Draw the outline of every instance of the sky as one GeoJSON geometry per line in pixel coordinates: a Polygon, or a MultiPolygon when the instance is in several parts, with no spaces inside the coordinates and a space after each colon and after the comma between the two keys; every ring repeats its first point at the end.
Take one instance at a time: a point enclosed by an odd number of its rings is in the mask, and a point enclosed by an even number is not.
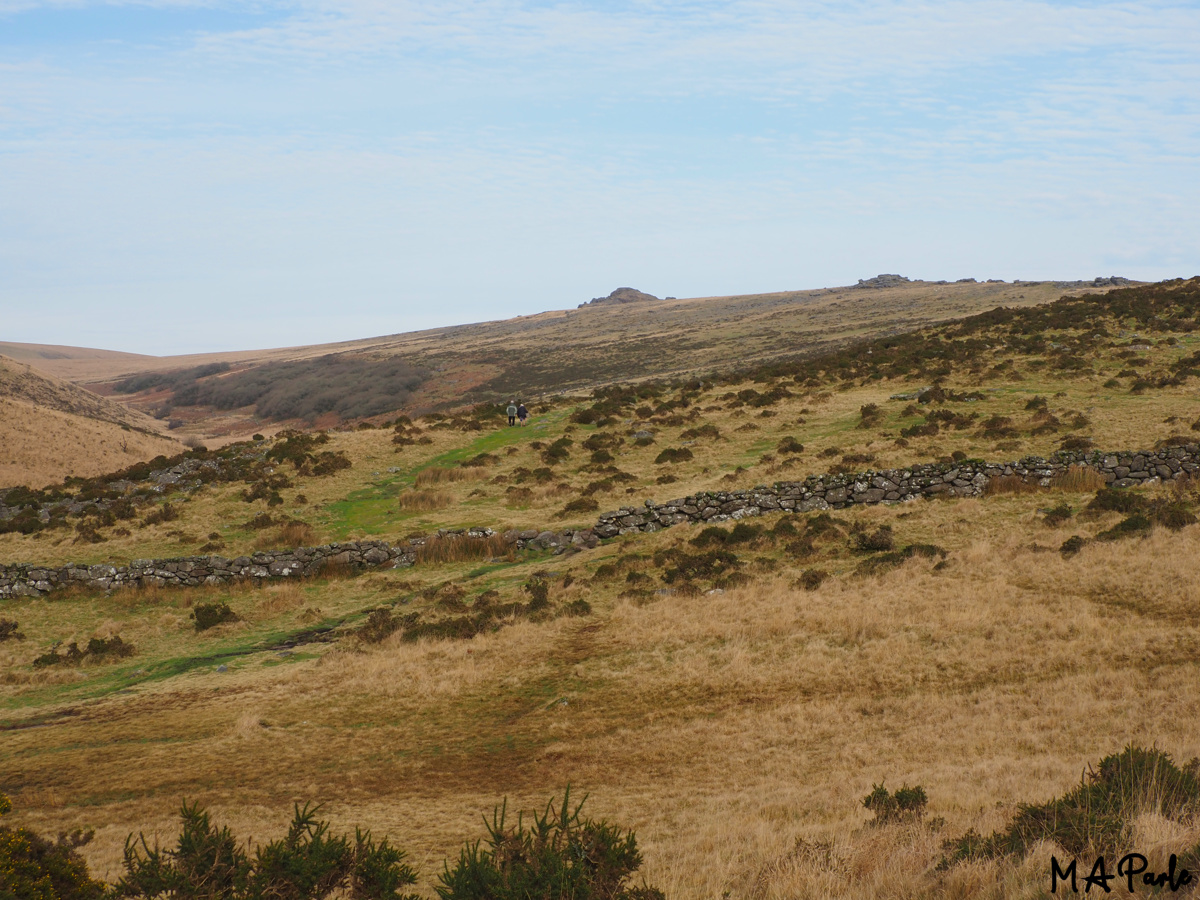
{"type": "Polygon", "coordinates": [[[928,279],[1073,279],[1112,275],[1148,280],[1200,275],[1200,2],[1182,2],[681,0],[546,2],[542,0],[298,0],[0,1],[0,340],[87,346],[159,355],[321,343],[568,308],[623,285],[678,298],[840,286],[884,272],[928,279]]]}

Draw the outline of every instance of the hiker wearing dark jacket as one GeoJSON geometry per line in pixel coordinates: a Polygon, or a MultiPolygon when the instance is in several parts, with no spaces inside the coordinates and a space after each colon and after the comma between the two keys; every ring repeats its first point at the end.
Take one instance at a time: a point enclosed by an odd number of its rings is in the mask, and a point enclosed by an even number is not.
{"type": "Polygon", "coordinates": [[[519,405],[516,411],[516,414],[519,420],[521,426],[525,426],[528,415],[528,411],[522,401],[518,401],[519,405]]]}

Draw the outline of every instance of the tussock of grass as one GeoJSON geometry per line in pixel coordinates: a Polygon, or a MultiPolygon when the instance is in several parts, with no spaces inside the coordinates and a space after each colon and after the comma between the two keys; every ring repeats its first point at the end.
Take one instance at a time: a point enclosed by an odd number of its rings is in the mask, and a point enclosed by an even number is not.
{"type": "Polygon", "coordinates": [[[486,538],[473,538],[463,535],[449,534],[442,536],[432,536],[416,548],[416,560],[419,565],[433,565],[487,559],[506,556],[511,553],[511,548],[500,534],[492,535],[486,538]]]}
{"type": "Polygon", "coordinates": [[[289,521],[279,527],[275,532],[263,534],[255,540],[253,546],[255,550],[286,549],[317,545],[320,541],[317,533],[311,525],[300,521],[289,521]]]}
{"type": "Polygon", "coordinates": [[[454,501],[451,494],[445,491],[424,489],[406,492],[400,495],[398,503],[401,509],[408,511],[431,511],[446,508],[454,501]]]}
{"type": "Polygon", "coordinates": [[[428,488],[434,486],[478,479],[481,475],[477,467],[459,468],[447,468],[439,466],[434,466],[422,470],[416,475],[415,484],[416,488],[428,488]]]}
{"type": "Polygon", "coordinates": [[[1097,470],[1084,466],[1069,466],[1067,471],[1054,477],[1051,482],[1051,487],[1058,490],[1075,493],[1082,493],[1103,490],[1107,484],[1104,478],[1097,470]]]}
{"type": "Polygon", "coordinates": [[[1036,481],[1028,481],[1018,475],[1005,475],[994,477],[989,479],[984,492],[985,496],[994,496],[1008,494],[1030,494],[1038,492],[1040,488],[1036,481]]]}

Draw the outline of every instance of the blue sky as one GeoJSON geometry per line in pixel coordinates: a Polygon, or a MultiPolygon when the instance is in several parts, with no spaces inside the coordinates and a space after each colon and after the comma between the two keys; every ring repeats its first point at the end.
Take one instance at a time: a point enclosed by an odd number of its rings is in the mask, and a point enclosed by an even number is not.
{"type": "Polygon", "coordinates": [[[843,285],[885,271],[926,278],[1072,279],[1114,274],[1151,280],[1200,272],[1200,3],[995,0],[960,2],[523,2],[519,0],[223,2],[49,3],[0,0],[0,339],[168,354],[324,342],[570,307],[622,285],[677,297],[843,285]]]}

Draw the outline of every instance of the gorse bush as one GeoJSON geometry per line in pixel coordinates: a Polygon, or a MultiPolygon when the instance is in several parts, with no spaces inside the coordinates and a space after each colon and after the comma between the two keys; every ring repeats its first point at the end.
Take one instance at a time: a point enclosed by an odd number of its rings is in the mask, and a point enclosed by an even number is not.
{"type": "Polygon", "coordinates": [[[486,838],[466,845],[453,869],[447,865],[436,888],[440,900],[620,900],[664,900],[664,895],[658,888],[627,884],[643,862],[634,834],[609,823],[581,817],[583,801],[573,807],[568,788],[560,805],[551,800],[543,812],[533,814],[528,824],[522,814],[515,825],[508,823],[506,803],[495,809],[490,821],[485,818],[486,838]]]}
{"type": "Polygon", "coordinates": [[[210,603],[201,603],[196,605],[190,615],[197,633],[224,623],[238,620],[238,616],[225,601],[210,603]]]}
{"type": "Polygon", "coordinates": [[[1090,766],[1077,787],[1062,796],[1041,804],[1022,804],[1010,827],[984,837],[972,830],[945,845],[949,855],[943,862],[943,867],[960,861],[1001,856],[1024,856],[1038,841],[1052,840],[1072,855],[1115,851],[1139,814],[1154,813],[1175,821],[1200,811],[1200,760],[1194,759],[1180,768],[1165,751],[1130,745],[1120,753],[1105,757],[1094,771],[1090,766]]]}
{"type": "Polygon", "coordinates": [[[286,837],[246,851],[228,828],[216,828],[200,805],[184,803],[181,812],[183,829],[173,850],[148,845],[143,834],[126,840],[124,852],[125,874],[112,889],[112,897],[147,898],[167,897],[192,900],[321,900],[332,895],[358,900],[419,900],[414,894],[400,894],[400,890],[416,882],[415,870],[403,862],[404,854],[384,840],[377,843],[368,832],[357,831],[354,837],[330,834],[328,823],[317,820],[318,807],[297,807],[286,837]]]}
{"type": "Polygon", "coordinates": [[[928,800],[925,790],[920,786],[911,787],[904,785],[893,793],[889,792],[883,784],[873,785],[873,791],[862,800],[862,805],[875,815],[874,824],[881,824],[919,820],[923,817],[928,800]]]}
{"type": "Polygon", "coordinates": [[[1110,511],[1128,514],[1141,510],[1146,506],[1146,499],[1139,495],[1128,491],[1109,488],[1105,488],[1098,491],[1086,508],[1090,512],[1106,512],[1110,511]]]}
{"type": "Polygon", "coordinates": [[[860,552],[880,552],[894,550],[894,536],[890,525],[882,525],[872,533],[862,532],[854,535],[854,548],[860,552]]]}
{"type": "MultiPolygon", "coordinates": [[[[55,842],[25,828],[14,829],[0,824],[0,898],[7,900],[103,900],[106,885],[91,878],[85,862],[77,851],[92,838],[92,832],[61,835],[55,842]]],[[[12,807],[7,796],[0,794],[0,818],[10,812],[12,807]]]]}
{"type": "Polygon", "coordinates": [[[34,668],[68,665],[79,665],[85,661],[108,661],[125,658],[134,655],[135,649],[133,645],[125,641],[119,635],[108,639],[92,637],[82,651],[76,642],[70,642],[62,653],[59,653],[56,646],[34,659],[32,664],[34,668]]]}
{"type": "Polygon", "coordinates": [[[666,448],[660,452],[654,461],[657,464],[665,464],[683,462],[693,459],[694,455],[689,448],[666,448]]]}
{"type": "Polygon", "coordinates": [[[4,618],[0,618],[0,643],[9,640],[23,640],[24,636],[19,630],[19,622],[4,618]]]}

